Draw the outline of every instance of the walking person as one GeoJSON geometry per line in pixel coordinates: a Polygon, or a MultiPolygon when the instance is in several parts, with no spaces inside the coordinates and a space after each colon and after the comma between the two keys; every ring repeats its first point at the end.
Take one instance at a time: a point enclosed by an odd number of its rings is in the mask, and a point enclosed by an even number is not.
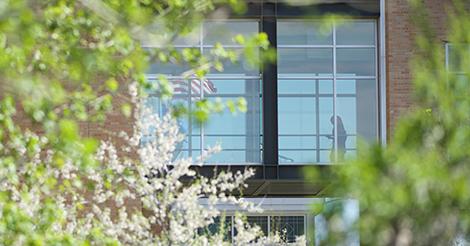
{"type": "Polygon", "coordinates": [[[333,162],[339,162],[344,161],[344,157],[346,152],[346,147],[347,133],[344,127],[343,121],[342,120],[340,116],[336,116],[337,138],[337,148],[335,145],[335,138],[334,140],[335,132],[335,119],[333,115],[330,119],[330,122],[333,126],[332,133],[331,135],[327,135],[326,137],[332,140],[332,146],[330,154],[330,161],[333,162]],[[337,154],[335,154],[335,151],[337,151],[337,154]]]}

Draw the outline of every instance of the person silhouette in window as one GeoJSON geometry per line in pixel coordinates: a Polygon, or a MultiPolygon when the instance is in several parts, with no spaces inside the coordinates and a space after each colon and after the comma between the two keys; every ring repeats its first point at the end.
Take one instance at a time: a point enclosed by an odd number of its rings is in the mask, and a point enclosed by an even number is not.
{"type": "Polygon", "coordinates": [[[336,116],[337,134],[337,149],[335,146],[335,138],[334,140],[335,132],[335,123],[334,116],[330,117],[330,122],[333,126],[332,133],[331,135],[327,135],[326,137],[332,140],[332,148],[330,154],[330,159],[332,162],[339,161],[343,161],[346,151],[346,147],[347,133],[344,127],[343,121],[342,120],[340,116],[336,116]],[[337,156],[335,156],[335,150],[337,150],[337,156]]]}

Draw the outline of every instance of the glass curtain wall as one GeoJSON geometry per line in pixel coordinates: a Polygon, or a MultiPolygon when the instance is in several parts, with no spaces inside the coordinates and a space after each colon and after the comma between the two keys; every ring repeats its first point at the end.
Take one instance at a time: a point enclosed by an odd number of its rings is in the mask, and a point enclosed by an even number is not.
{"type": "MultiPolygon", "coordinates": [[[[210,158],[206,163],[213,164],[237,164],[260,163],[261,154],[260,147],[260,73],[259,69],[248,66],[243,57],[235,64],[226,61],[222,73],[212,69],[205,79],[189,78],[183,78],[181,74],[189,70],[189,66],[182,64],[152,64],[148,73],[148,79],[156,81],[159,74],[167,75],[174,91],[172,101],[164,101],[160,99],[158,94],[153,94],[147,99],[147,104],[156,114],[163,115],[170,109],[171,104],[180,104],[191,110],[199,100],[218,101],[224,103],[228,100],[236,100],[242,96],[247,102],[247,113],[232,114],[228,109],[218,114],[211,114],[206,125],[198,125],[195,120],[188,117],[179,119],[180,131],[187,136],[181,145],[176,150],[178,157],[197,157],[206,149],[220,143],[223,150],[210,158]]],[[[259,22],[255,20],[232,20],[228,21],[208,21],[203,24],[200,29],[183,38],[176,39],[174,45],[176,49],[197,49],[209,58],[213,55],[211,51],[216,43],[221,43],[225,48],[241,52],[243,48],[232,40],[238,34],[249,36],[259,33],[259,22]]],[[[153,48],[150,44],[145,48],[153,48]]]]}
{"type": "Polygon", "coordinates": [[[346,20],[333,24],[327,24],[311,20],[279,20],[277,24],[278,64],[278,105],[279,143],[279,164],[326,164],[343,160],[349,156],[355,156],[358,139],[371,140],[377,140],[377,105],[376,20],[346,20]]]}

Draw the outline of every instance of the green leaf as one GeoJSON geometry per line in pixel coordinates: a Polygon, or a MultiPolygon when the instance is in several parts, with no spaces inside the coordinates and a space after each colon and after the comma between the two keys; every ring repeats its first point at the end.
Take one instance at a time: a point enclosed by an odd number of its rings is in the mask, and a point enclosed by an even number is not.
{"type": "Polygon", "coordinates": [[[118,89],[119,85],[117,81],[113,78],[108,79],[105,83],[107,88],[110,92],[114,92],[118,89]]]}

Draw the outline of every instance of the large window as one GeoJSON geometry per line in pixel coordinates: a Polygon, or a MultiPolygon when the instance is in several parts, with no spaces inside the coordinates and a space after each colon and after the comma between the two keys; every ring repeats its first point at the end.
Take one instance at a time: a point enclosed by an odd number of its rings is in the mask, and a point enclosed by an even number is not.
{"type": "MultiPolygon", "coordinates": [[[[190,110],[194,107],[196,101],[203,99],[212,101],[219,100],[223,103],[229,100],[235,100],[242,96],[247,102],[247,112],[234,115],[227,110],[219,114],[211,114],[207,124],[203,125],[196,124],[196,121],[190,118],[179,119],[180,131],[187,136],[182,145],[178,147],[177,152],[179,157],[198,157],[204,149],[219,144],[224,148],[222,152],[214,155],[207,162],[213,164],[222,164],[226,163],[235,164],[260,163],[260,85],[261,81],[259,69],[248,66],[243,57],[237,64],[226,62],[223,73],[213,70],[202,80],[194,78],[185,79],[180,75],[189,69],[189,66],[169,64],[152,64],[147,78],[154,80],[161,74],[167,75],[174,90],[174,95],[172,101],[162,101],[156,93],[148,99],[148,104],[156,113],[163,115],[168,111],[170,104],[182,104],[190,110]]],[[[223,22],[205,22],[201,28],[187,37],[177,39],[174,45],[176,49],[193,48],[198,49],[204,54],[210,57],[212,49],[217,42],[222,43],[226,48],[241,51],[242,46],[237,45],[232,39],[237,33],[248,36],[258,33],[259,25],[258,21],[244,20],[232,20],[223,22]]],[[[152,48],[150,44],[146,47],[152,48]]]]}
{"type": "MultiPolygon", "coordinates": [[[[281,236],[287,243],[294,243],[297,237],[305,235],[307,231],[307,214],[301,214],[299,213],[291,215],[285,215],[281,213],[276,213],[278,214],[266,215],[247,216],[247,223],[253,226],[258,226],[261,230],[265,236],[271,236],[276,234],[281,236]]],[[[234,227],[233,216],[226,216],[225,219],[224,231],[229,239],[233,238],[236,235],[237,231],[234,227]]],[[[213,233],[220,229],[222,225],[221,222],[221,218],[217,217],[214,224],[211,224],[206,231],[213,233]]]]}
{"type": "Polygon", "coordinates": [[[446,69],[452,74],[450,75],[455,75],[458,80],[466,81],[468,74],[467,68],[465,66],[466,61],[470,58],[470,45],[466,44],[454,44],[446,43],[445,46],[446,69]]]}
{"type": "MultiPolygon", "coordinates": [[[[220,143],[224,150],[207,161],[211,164],[254,164],[262,162],[263,139],[266,139],[265,162],[276,165],[276,159],[281,164],[325,164],[342,161],[346,158],[355,156],[358,142],[362,140],[375,141],[378,136],[378,104],[376,20],[353,19],[343,20],[333,24],[327,24],[313,20],[299,20],[277,19],[275,33],[267,27],[269,37],[277,43],[277,74],[272,74],[276,69],[268,69],[263,72],[258,68],[249,67],[243,59],[237,64],[226,63],[223,72],[211,71],[203,81],[195,78],[184,79],[180,75],[189,69],[187,65],[155,64],[150,68],[149,79],[156,79],[158,74],[165,74],[170,78],[175,94],[171,102],[162,101],[154,94],[147,102],[159,115],[167,112],[170,104],[179,103],[192,110],[195,102],[202,99],[213,100],[220,98],[222,102],[242,97],[246,99],[248,112],[234,115],[227,111],[220,114],[212,114],[206,125],[197,125],[194,120],[187,118],[179,120],[181,131],[188,136],[177,151],[179,156],[197,156],[208,147],[220,143]],[[269,103],[264,104],[265,115],[261,115],[262,101],[275,102],[276,94],[268,87],[273,83],[277,83],[277,112],[269,103]],[[277,133],[273,128],[272,119],[277,118],[277,133]],[[261,78],[264,78],[264,89],[270,92],[262,93],[261,78]],[[269,134],[263,134],[262,123],[269,134]],[[273,138],[279,141],[274,143],[273,138]]],[[[201,28],[185,38],[177,39],[174,44],[177,49],[194,48],[210,56],[215,43],[219,42],[230,49],[239,50],[243,48],[231,40],[237,34],[250,35],[263,31],[263,24],[254,20],[230,20],[222,22],[209,21],[204,23],[201,28]]]]}
{"type": "Polygon", "coordinates": [[[377,140],[377,84],[376,45],[376,20],[349,20],[343,21],[338,24],[326,24],[315,21],[296,20],[282,20],[277,22],[278,63],[278,117],[279,139],[279,162],[283,164],[296,163],[329,163],[342,160],[355,154],[358,139],[377,140]]]}

